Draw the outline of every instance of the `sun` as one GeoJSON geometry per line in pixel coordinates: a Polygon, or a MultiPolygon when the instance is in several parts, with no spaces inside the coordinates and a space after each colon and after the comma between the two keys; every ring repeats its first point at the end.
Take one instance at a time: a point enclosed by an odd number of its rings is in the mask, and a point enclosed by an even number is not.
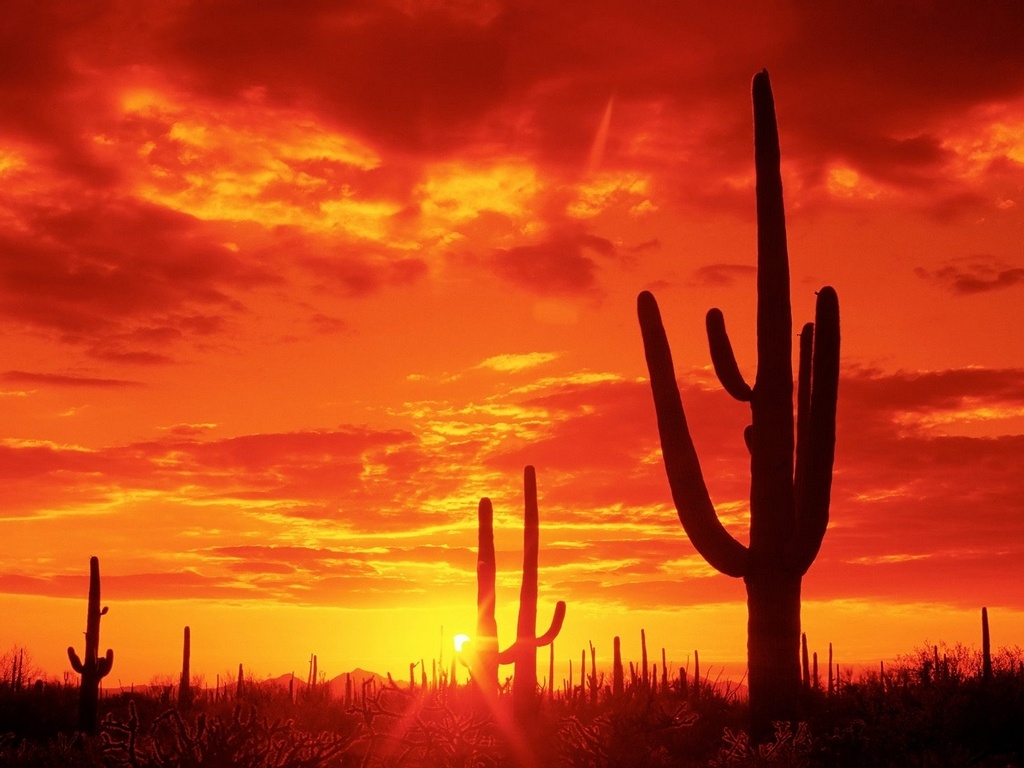
{"type": "Polygon", "coordinates": [[[468,635],[460,633],[455,635],[453,639],[456,652],[462,652],[463,648],[466,643],[470,641],[470,637],[468,635]]]}

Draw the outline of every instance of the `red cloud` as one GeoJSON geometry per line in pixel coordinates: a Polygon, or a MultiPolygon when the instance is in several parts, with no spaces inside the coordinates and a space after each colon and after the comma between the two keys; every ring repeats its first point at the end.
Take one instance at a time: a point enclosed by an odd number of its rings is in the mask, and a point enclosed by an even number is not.
{"type": "Polygon", "coordinates": [[[615,255],[615,248],[609,240],[591,235],[572,236],[556,236],[540,244],[521,246],[496,252],[493,257],[493,268],[499,276],[532,292],[543,295],[568,295],[589,293],[596,289],[598,265],[591,253],[607,258],[615,255]]]}
{"type": "Polygon", "coordinates": [[[1024,267],[1012,267],[993,257],[978,256],[954,261],[936,269],[928,269],[920,266],[914,270],[916,275],[956,295],[964,296],[991,292],[1010,288],[1024,283],[1024,267]]]}

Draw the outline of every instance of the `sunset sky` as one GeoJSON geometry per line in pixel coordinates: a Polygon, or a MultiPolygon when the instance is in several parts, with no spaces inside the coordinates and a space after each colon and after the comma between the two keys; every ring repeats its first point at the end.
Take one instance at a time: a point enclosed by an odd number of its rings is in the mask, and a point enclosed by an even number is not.
{"type": "Polygon", "coordinates": [[[742,433],[750,411],[724,394],[711,372],[702,316],[713,305],[724,311],[742,370],[754,373],[754,208],[750,79],[761,67],[770,70],[780,122],[795,322],[812,319],[815,289],[830,283],[840,295],[843,343],[832,523],[804,585],[804,623],[814,649],[848,663],[894,657],[926,642],[978,643],[980,606],[989,606],[994,646],[1024,645],[1024,4],[753,2],[743,14],[703,3],[509,2],[502,0],[57,2],[11,1],[0,26],[0,613],[0,652],[22,644],[47,675],[70,673],[65,647],[83,645],[89,555],[100,557],[104,605],[101,646],[116,652],[108,687],[178,674],[183,625],[192,625],[192,668],[210,681],[243,663],[257,675],[305,674],[310,652],[329,677],[357,666],[405,676],[410,662],[451,654],[451,635],[474,629],[476,510],[481,495],[494,500],[502,647],[513,639],[520,577],[523,466],[537,467],[541,518],[540,625],[562,599],[568,614],[556,647],[561,675],[590,640],[605,660],[618,633],[628,658],[639,658],[639,630],[678,667],[698,647],[703,664],[742,666],[746,641],[744,584],[713,572],[687,541],[668,495],[635,310],[636,293],[650,288],[661,303],[689,418],[712,497],[729,529],[744,538],[749,477],[742,433]]]}

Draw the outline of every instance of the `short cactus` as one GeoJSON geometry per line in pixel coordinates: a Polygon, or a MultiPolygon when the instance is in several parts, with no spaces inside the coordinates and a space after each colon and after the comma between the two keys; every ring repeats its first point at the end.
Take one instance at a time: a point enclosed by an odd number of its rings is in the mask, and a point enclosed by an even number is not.
{"type": "Polygon", "coordinates": [[[77,654],[73,647],[68,647],[67,651],[73,669],[81,676],[79,706],[79,730],[93,736],[97,729],[97,716],[100,680],[111,671],[113,660],[113,650],[108,648],[104,657],[99,656],[100,617],[107,613],[108,607],[100,608],[100,578],[98,557],[92,556],[90,560],[90,582],[88,599],[87,620],[84,662],[77,654]]]}

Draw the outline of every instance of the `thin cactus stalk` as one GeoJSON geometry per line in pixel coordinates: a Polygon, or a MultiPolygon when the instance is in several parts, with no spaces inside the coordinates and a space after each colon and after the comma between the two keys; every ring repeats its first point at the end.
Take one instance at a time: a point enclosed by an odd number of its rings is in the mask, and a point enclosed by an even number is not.
{"type": "Polygon", "coordinates": [[[239,662],[237,680],[236,694],[236,698],[241,698],[243,693],[243,664],[239,662]]]}
{"type": "Polygon", "coordinates": [[[801,650],[802,672],[802,677],[803,687],[805,691],[810,690],[810,680],[809,657],[806,632],[801,634],[801,650]]]}
{"type": "Polygon", "coordinates": [[[590,642],[591,664],[590,687],[590,698],[591,704],[596,704],[598,696],[598,682],[596,664],[596,649],[592,642],[590,642]]]}
{"type": "Polygon", "coordinates": [[[518,715],[528,715],[533,712],[536,701],[537,677],[536,651],[554,640],[560,632],[565,615],[566,605],[564,601],[557,602],[551,625],[543,635],[537,636],[538,573],[539,551],[539,516],[535,467],[527,466],[524,470],[524,546],[522,578],[516,640],[511,647],[499,654],[498,663],[515,663],[513,698],[513,706],[518,715]]]}
{"type": "Polygon", "coordinates": [[[624,690],[624,678],[621,651],[621,644],[619,636],[613,637],[613,677],[612,690],[613,696],[618,697],[622,695],[624,690]]]}
{"type": "Polygon", "coordinates": [[[549,663],[548,686],[548,698],[549,702],[553,702],[554,696],[554,677],[555,655],[555,646],[553,640],[549,645],[549,663]]]}
{"type": "Polygon", "coordinates": [[[108,612],[107,606],[100,608],[100,575],[98,558],[94,556],[90,558],[90,581],[87,614],[87,627],[85,635],[85,653],[84,660],[80,659],[73,647],[68,647],[67,651],[72,668],[81,676],[79,704],[79,730],[93,736],[97,729],[97,717],[100,681],[111,671],[113,660],[113,649],[107,649],[105,656],[99,657],[100,618],[108,612]]]}
{"type": "Polygon", "coordinates": [[[565,617],[566,603],[558,600],[549,629],[543,635],[537,636],[538,571],[539,551],[539,518],[535,469],[531,465],[524,468],[524,554],[516,641],[509,647],[499,652],[495,614],[495,595],[496,567],[493,537],[493,508],[490,499],[482,498],[478,508],[477,609],[477,631],[470,655],[470,670],[475,684],[480,693],[492,699],[498,692],[498,667],[502,664],[514,664],[513,703],[517,713],[527,715],[533,711],[536,703],[537,677],[537,649],[551,644],[560,632],[565,617]]]}
{"type": "Polygon", "coordinates": [[[839,363],[839,312],[836,292],[829,286],[818,291],[815,323],[805,324],[800,335],[795,436],[793,411],[792,332],[788,259],[778,137],[773,98],[767,70],[753,78],[757,221],[757,372],[752,388],[740,373],[720,310],[709,310],[706,322],[713,367],[725,390],[738,401],[749,402],[753,421],[744,432],[751,468],[749,546],[732,538],[715,513],[689,432],[675,376],[670,350],[656,301],[648,291],[638,296],[638,311],[652,387],[665,466],[679,518],[694,547],[713,567],[727,575],[745,579],[748,608],[748,672],[752,735],[756,742],[773,737],[773,721],[797,719],[800,685],[800,591],[802,578],[817,555],[828,523],[835,440],[835,420],[839,363]]]}
{"type": "Polygon", "coordinates": [[[668,692],[668,678],[666,656],[666,651],[664,647],[661,649],[662,667],[662,678],[661,682],[663,691],[668,692]]]}
{"type": "Polygon", "coordinates": [[[498,643],[495,604],[496,565],[493,535],[493,509],[490,499],[484,498],[479,501],[478,512],[477,600],[477,617],[476,632],[472,642],[471,669],[473,683],[481,693],[493,698],[498,688],[498,643]]]}
{"type": "Polygon", "coordinates": [[[820,685],[818,663],[818,656],[816,650],[812,655],[812,671],[811,686],[815,691],[819,691],[820,685]]]}
{"type": "Polygon", "coordinates": [[[648,661],[645,630],[641,627],[641,678],[642,684],[645,688],[649,686],[648,661]]]}
{"type": "Polygon", "coordinates": [[[693,693],[693,699],[696,703],[700,700],[701,688],[700,667],[699,660],[699,654],[696,649],[694,652],[694,664],[693,693]]]}
{"type": "Polygon", "coordinates": [[[989,625],[987,608],[983,606],[981,615],[982,627],[982,679],[986,682],[992,678],[992,666],[990,640],[989,625]]]}
{"type": "Polygon", "coordinates": [[[185,625],[183,636],[183,651],[182,668],[179,686],[178,706],[180,711],[187,712],[191,707],[193,698],[190,683],[190,627],[185,625]]]}
{"type": "Polygon", "coordinates": [[[584,648],[581,652],[580,683],[580,701],[583,702],[586,698],[586,651],[584,648]]]}
{"type": "Polygon", "coordinates": [[[828,660],[828,679],[827,688],[828,696],[831,697],[834,692],[833,665],[833,647],[831,642],[829,643],[828,660]]]}

